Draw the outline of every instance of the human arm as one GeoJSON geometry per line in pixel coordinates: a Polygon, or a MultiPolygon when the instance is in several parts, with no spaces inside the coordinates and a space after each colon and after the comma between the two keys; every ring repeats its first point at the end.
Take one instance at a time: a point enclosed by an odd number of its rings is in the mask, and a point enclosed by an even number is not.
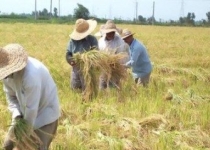
{"type": "Polygon", "coordinates": [[[91,50],[98,49],[99,48],[98,44],[98,40],[94,37],[92,37],[91,44],[91,50]]]}
{"type": "Polygon", "coordinates": [[[129,60],[126,64],[126,66],[131,67],[135,65],[136,65],[137,61],[139,58],[142,52],[144,47],[140,46],[142,47],[132,47],[131,49],[131,53],[130,62],[129,60]]]}
{"type": "Polygon", "coordinates": [[[71,40],[68,44],[66,54],[66,61],[72,66],[76,65],[75,64],[75,62],[73,58],[72,46],[72,42],[71,40]]]}
{"type": "Polygon", "coordinates": [[[12,120],[14,120],[16,118],[20,116],[22,116],[22,114],[20,110],[20,107],[19,102],[16,96],[15,92],[12,88],[11,85],[6,81],[9,79],[5,79],[3,82],[3,89],[6,95],[6,99],[8,104],[8,108],[9,110],[12,114],[12,120]]]}

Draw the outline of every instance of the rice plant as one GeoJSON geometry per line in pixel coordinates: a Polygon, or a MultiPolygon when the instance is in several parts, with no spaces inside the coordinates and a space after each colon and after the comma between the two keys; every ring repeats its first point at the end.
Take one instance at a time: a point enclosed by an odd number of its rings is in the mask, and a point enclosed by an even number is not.
{"type": "MultiPolygon", "coordinates": [[[[120,90],[118,88],[106,90],[102,92],[98,92],[98,77],[101,71],[111,74],[110,59],[106,54],[100,53],[96,50],[88,53],[74,55],[76,60],[81,61],[88,83],[86,99],[86,103],[82,102],[83,95],[82,95],[71,90],[69,80],[72,67],[65,61],[66,46],[69,39],[69,34],[73,29],[73,25],[65,24],[61,25],[51,24],[32,24],[16,23],[12,24],[4,23],[0,23],[0,33],[1,37],[0,44],[1,48],[8,43],[17,42],[23,45],[31,56],[41,60],[49,69],[57,85],[59,94],[60,106],[62,111],[56,136],[51,144],[50,149],[55,150],[85,150],[94,149],[107,150],[111,149],[130,150],[184,150],[197,149],[202,150],[210,148],[210,116],[209,112],[210,104],[210,91],[209,87],[210,79],[210,53],[209,49],[210,45],[210,28],[145,26],[137,25],[118,24],[117,26],[121,28],[128,28],[135,32],[135,38],[142,41],[147,47],[153,66],[153,70],[148,88],[137,87],[131,75],[131,70],[119,70],[124,72],[127,77],[122,80],[120,90]],[[120,93],[122,101],[118,101],[119,97],[118,92],[120,93]],[[94,69],[93,65],[98,65],[94,69]]],[[[2,83],[0,83],[0,140],[2,144],[7,133],[11,115],[7,109],[7,104],[5,95],[3,91],[2,83]]],[[[113,56],[117,59],[122,56],[113,56]]],[[[112,66],[119,68],[119,66],[112,66]]]]}

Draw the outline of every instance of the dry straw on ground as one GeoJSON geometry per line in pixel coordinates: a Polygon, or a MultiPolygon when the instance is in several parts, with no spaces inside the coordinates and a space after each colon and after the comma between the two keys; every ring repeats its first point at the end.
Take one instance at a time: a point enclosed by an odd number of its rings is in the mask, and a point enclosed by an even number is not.
{"type": "MultiPolygon", "coordinates": [[[[125,68],[120,62],[121,60],[125,58],[125,54],[123,53],[114,54],[109,52],[94,50],[92,50],[87,52],[81,53],[75,53],[73,57],[76,63],[80,69],[84,77],[85,85],[85,89],[83,97],[84,100],[89,100],[97,96],[98,92],[98,88],[99,86],[98,84],[99,76],[102,72],[106,74],[107,78],[107,83],[111,81],[111,79],[123,79],[125,78],[127,74],[125,68]]],[[[120,87],[117,88],[120,89],[120,87]]]]}

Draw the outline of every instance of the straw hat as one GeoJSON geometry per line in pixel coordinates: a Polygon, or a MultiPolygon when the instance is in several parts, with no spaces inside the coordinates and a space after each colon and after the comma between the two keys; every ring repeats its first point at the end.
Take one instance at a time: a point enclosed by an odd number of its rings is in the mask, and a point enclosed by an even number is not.
{"type": "Polygon", "coordinates": [[[17,44],[9,44],[2,48],[0,48],[0,80],[4,79],[4,78],[13,73],[23,69],[26,66],[27,62],[28,56],[25,51],[23,47],[21,45],[17,44]]]}
{"type": "Polygon", "coordinates": [[[94,36],[101,37],[103,35],[102,30],[103,30],[105,25],[103,23],[100,27],[99,31],[94,34],[94,36]]]}
{"type": "Polygon", "coordinates": [[[130,30],[126,29],[123,29],[121,36],[122,39],[124,39],[130,36],[135,34],[136,33],[132,33],[130,30]]]}
{"type": "Polygon", "coordinates": [[[102,29],[103,34],[109,33],[112,32],[117,32],[117,28],[113,21],[112,20],[108,20],[105,25],[103,31],[102,29]]]}
{"type": "Polygon", "coordinates": [[[119,33],[120,36],[122,33],[122,29],[121,28],[117,28],[117,32],[119,33]]]}
{"type": "Polygon", "coordinates": [[[81,18],[82,19],[77,19],[75,25],[73,32],[70,34],[70,38],[74,40],[80,40],[84,38],[90,34],[91,34],[96,27],[97,26],[97,22],[94,20],[85,20],[81,18]]]}

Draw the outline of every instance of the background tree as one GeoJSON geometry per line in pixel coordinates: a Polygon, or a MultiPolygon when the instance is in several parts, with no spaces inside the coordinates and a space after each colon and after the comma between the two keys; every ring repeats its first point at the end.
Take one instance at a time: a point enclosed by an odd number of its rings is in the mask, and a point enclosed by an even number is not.
{"type": "Polygon", "coordinates": [[[142,17],[144,16],[139,15],[138,18],[138,20],[142,23],[146,23],[146,18],[142,17]]]}
{"type": "Polygon", "coordinates": [[[53,16],[57,18],[58,16],[58,10],[55,6],[53,12],[54,10],[54,12],[53,16]]]}
{"type": "Polygon", "coordinates": [[[206,13],[207,19],[207,20],[210,24],[210,12],[208,12],[206,13]]]}
{"type": "Polygon", "coordinates": [[[193,13],[188,12],[187,16],[186,20],[187,18],[187,23],[190,24],[194,25],[195,23],[194,18],[195,20],[195,14],[193,13]]]}
{"type": "Polygon", "coordinates": [[[89,19],[89,16],[90,14],[88,9],[82,5],[78,3],[77,4],[78,7],[74,9],[74,18],[78,19],[81,18],[85,19],[89,19]]]}
{"type": "Polygon", "coordinates": [[[184,24],[186,19],[185,17],[180,17],[179,20],[180,24],[184,24]]]}
{"type": "Polygon", "coordinates": [[[156,22],[155,17],[154,19],[152,15],[151,17],[148,18],[147,21],[149,24],[153,24],[153,21],[156,22]]]}
{"type": "Polygon", "coordinates": [[[47,9],[45,8],[41,11],[39,11],[39,16],[41,16],[48,17],[49,13],[47,9]]]}

